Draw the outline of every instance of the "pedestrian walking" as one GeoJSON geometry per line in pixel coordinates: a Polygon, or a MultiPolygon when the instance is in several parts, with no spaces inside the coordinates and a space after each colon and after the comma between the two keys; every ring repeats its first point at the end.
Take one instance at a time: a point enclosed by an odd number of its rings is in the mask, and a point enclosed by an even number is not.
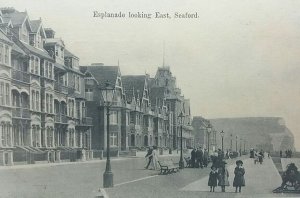
{"type": "Polygon", "coordinates": [[[221,187],[222,192],[225,192],[225,187],[230,185],[228,180],[229,174],[228,169],[227,171],[226,164],[228,164],[224,161],[222,161],[219,165],[218,173],[218,177],[219,183],[218,181],[218,186],[222,186],[221,187]]]}
{"type": "Polygon", "coordinates": [[[196,149],[194,148],[191,152],[191,160],[190,158],[191,162],[191,167],[194,168],[195,166],[195,161],[196,153],[196,149]]]}
{"type": "Polygon", "coordinates": [[[195,157],[196,157],[196,166],[194,167],[198,168],[201,167],[199,168],[203,168],[203,163],[202,165],[203,157],[203,153],[201,149],[201,147],[197,149],[195,157]]]}
{"type": "Polygon", "coordinates": [[[209,157],[207,149],[205,147],[203,154],[203,166],[206,167],[208,166],[208,162],[209,158],[208,160],[209,157]]]}
{"type": "Polygon", "coordinates": [[[152,165],[154,170],[157,170],[158,168],[158,157],[156,151],[157,147],[154,147],[152,150],[152,165]]]}
{"type": "Polygon", "coordinates": [[[214,192],[215,190],[216,185],[217,187],[218,172],[216,167],[214,166],[212,166],[211,169],[212,169],[209,175],[208,186],[210,186],[210,192],[214,192]]]}
{"type": "Polygon", "coordinates": [[[237,160],[236,163],[236,167],[234,171],[235,177],[234,176],[233,186],[236,187],[235,192],[237,193],[238,189],[241,194],[241,187],[244,186],[245,186],[245,180],[244,178],[245,170],[243,166],[243,162],[241,160],[237,160]]]}
{"type": "Polygon", "coordinates": [[[152,161],[153,157],[152,152],[153,148],[151,147],[150,146],[145,157],[146,159],[147,157],[148,162],[145,168],[145,169],[149,169],[148,168],[152,161]]]}
{"type": "Polygon", "coordinates": [[[282,150],[280,150],[280,158],[282,158],[282,150]]]}

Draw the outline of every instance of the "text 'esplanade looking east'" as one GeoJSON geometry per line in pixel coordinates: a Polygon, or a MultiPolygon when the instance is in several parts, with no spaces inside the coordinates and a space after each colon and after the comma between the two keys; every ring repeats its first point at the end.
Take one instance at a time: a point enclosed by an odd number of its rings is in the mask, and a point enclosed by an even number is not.
{"type": "Polygon", "coordinates": [[[199,18],[198,13],[196,12],[176,12],[172,13],[166,12],[155,12],[151,13],[139,12],[130,12],[126,13],[119,11],[121,12],[109,12],[93,11],[93,17],[102,19],[109,18],[122,18],[141,19],[186,19],[194,19],[199,18]]]}

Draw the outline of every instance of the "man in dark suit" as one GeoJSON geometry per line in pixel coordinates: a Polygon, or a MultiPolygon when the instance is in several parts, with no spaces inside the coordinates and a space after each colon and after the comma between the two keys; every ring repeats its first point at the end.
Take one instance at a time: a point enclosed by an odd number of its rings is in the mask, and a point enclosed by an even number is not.
{"type": "Polygon", "coordinates": [[[201,147],[197,149],[196,154],[196,168],[203,168],[203,152],[201,148],[201,147]]]}
{"type": "Polygon", "coordinates": [[[196,149],[194,148],[191,152],[191,167],[194,168],[195,166],[195,161],[196,153],[196,149]]]}
{"type": "Polygon", "coordinates": [[[153,158],[152,154],[153,150],[153,149],[151,146],[148,150],[148,151],[145,157],[146,159],[148,156],[148,163],[146,167],[145,168],[145,169],[149,169],[148,168],[153,158]]]}

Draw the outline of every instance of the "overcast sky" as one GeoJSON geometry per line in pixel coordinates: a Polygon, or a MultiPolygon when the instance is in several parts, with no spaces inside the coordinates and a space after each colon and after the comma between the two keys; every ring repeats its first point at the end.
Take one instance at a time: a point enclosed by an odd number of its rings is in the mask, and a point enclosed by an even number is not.
{"type": "Polygon", "coordinates": [[[82,64],[89,64],[93,62],[100,62],[109,65],[117,65],[119,59],[122,74],[142,74],[146,72],[154,76],[158,66],[162,66],[163,43],[165,42],[165,63],[170,66],[173,73],[177,78],[179,87],[183,90],[184,95],[191,99],[192,115],[199,115],[209,118],[252,116],[276,116],[283,117],[297,139],[296,146],[300,150],[300,128],[299,124],[300,112],[300,56],[300,1],[294,0],[213,0],[188,0],[184,1],[178,0],[167,1],[161,0],[142,1],[124,0],[90,0],[86,1],[62,0],[0,0],[0,6],[14,7],[20,11],[27,10],[31,20],[42,18],[45,27],[50,27],[55,30],[57,36],[63,38],[68,49],[80,57],[82,64]],[[101,19],[92,17],[95,10],[102,12],[122,12],[127,15],[129,11],[149,13],[160,12],[169,12],[172,16],[174,12],[198,12],[199,19],[101,19]]]}

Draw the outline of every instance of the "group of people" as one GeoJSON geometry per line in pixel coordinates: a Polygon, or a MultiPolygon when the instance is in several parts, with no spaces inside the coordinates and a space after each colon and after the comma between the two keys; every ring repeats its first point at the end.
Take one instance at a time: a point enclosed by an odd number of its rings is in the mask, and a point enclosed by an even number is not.
{"type": "MultiPolygon", "coordinates": [[[[254,158],[254,164],[258,163],[262,164],[263,162],[264,156],[265,158],[264,151],[262,150],[259,151],[252,149],[250,151],[250,158],[254,158]]],[[[268,155],[269,157],[269,154],[268,155]]]]}
{"type": "Polygon", "coordinates": [[[200,168],[207,167],[208,163],[208,153],[207,149],[202,150],[202,148],[200,147],[196,149],[194,148],[191,152],[191,156],[189,164],[190,164],[192,168],[200,168]]]}
{"type": "Polygon", "coordinates": [[[147,163],[145,167],[145,169],[149,169],[148,168],[151,167],[150,169],[157,170],[158,168],[158,159],[156,151],[157,148],[155,147],[149,147],[149,148],[145,157],[147,161],[146,163],[147,163]]]}
{"type": "MultiPolygon", "coordinates": [[[[215,187],[217,186],[221,186],[221,191],[225,193],[225,187],[230,185],[229,182],[228,177],[229,179],[229,173],[226,167],[226,161],[222,161],[217,164],[211,166],[211,171],[209,175],[208,186],[210,186],[210,192],[215,192],[215,187]]],[[[234,175],[235,175],[233,183],[233,185],[235,188],[235,192],[241,192],[241,187],[246,185],[245,184],[245,180],[244,176],[245,174],[245,170],[243,166],[243,161],[237,159],[236,163],[236,167],[234,171],[234,175]]]]}
{"type": "MultiPolygon", "coordinates": [[[[291,158],[293,153],[291,149],[289,149],[285,151],[286,158],[291,158]]],[[[282,150],[280,150],[280,156],[282,159],[282,150]]]]}

